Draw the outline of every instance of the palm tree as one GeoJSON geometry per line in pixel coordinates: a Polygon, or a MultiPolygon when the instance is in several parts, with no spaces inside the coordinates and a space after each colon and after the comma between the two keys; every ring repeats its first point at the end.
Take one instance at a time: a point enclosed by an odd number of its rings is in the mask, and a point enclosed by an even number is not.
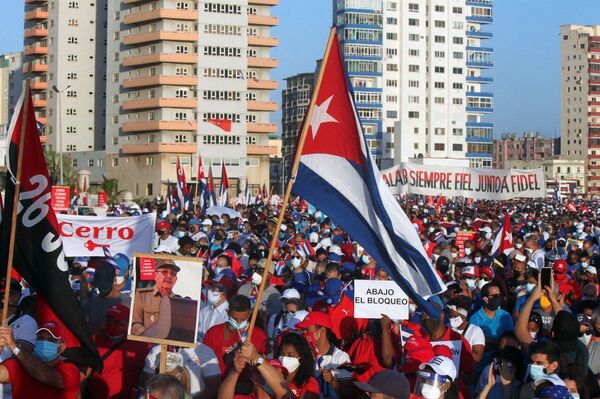
{"type": "MultiPolygon", "coordinates": [[[[60,183],[60,155],[56,152],[50,149],[45,149],[44,154],[48,170],[51,185],[56,185],[60,183]]],[[[63,183],[69,186],[76,184],[77,176],[77,170],[73,168],[72,161],[68,155],[63,155],[62,159],[63,173],[63,183]]]]}
{"type": "Polygon", "coordinates": [[[119,197],[125,190],[118,190],[118,179],[114,178],[108,178],[103,174],[103,181],[100,186],[100,189],[106,193],[108,198],[109,203],[115,204],[119,202],[119,197]]]}

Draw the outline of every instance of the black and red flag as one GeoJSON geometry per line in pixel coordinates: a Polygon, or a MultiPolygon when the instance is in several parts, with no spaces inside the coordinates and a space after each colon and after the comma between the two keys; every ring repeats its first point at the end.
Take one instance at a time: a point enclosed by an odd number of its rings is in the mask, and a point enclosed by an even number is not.
{"type": "Polygon", "coordinates": [[[37,294],[37,319],[39,326],[50,320],[62,323],[67,350],[64,356],[79,363],[83,360],[86,365],[96,369],[102,364],[79,304],[72,291],[68,278],[68,267],[59,234],[56,216],[51,205],[51,191],[49,175],[39,137],[31,96],[28,90],[21,97],[17,105],[9,128],[10,142],[7,154],[7,172],[4,210],[0,232],[0,270],[5,275],[7,270],[7,266],[16,178],[20,167],[20,199],[16,219],[13,266],[30,285],[37,294]],[[18,157],[20,138],[23,123],[25,123],[24,134],[23,162],[18,166],[18,157]],[[28,101],[28,106],[24,107],[24,101],[28,101]]]}

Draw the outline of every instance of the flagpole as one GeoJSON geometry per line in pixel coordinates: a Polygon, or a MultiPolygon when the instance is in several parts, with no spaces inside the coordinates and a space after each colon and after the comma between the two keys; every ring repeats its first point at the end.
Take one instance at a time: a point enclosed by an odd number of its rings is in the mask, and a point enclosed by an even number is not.
{"type": "Polygon", "coordinates": [[[291,172],[287,185],[282,207],[278,217],[276,228],[272,236],[267,259],[263,272],[262,280],[257,295],[248,330],[248,339],[251,339],[252,334],[256,321],[261,302],[260,300],[263,292],[266,285],[268,272],[270,267],[278,238],[281,226],[283,222],[291,194],[292,187],[298,170],[301,156],[313,113],[314,105],[318,97],[322,80],[334,38],[338,30],[333,26],[330,31],[323,59],[312,97],[301,132],[296,150],[291,172]]]}
{"type": "Polygon", "coordinates": [[[30,79],[26,79],[25,84],[21,116],[21,125],[18,148],[17,166],[15,186],[15,190],[13,198],[9,247],[6,275],[5,288],[2,316],[2,320],[3,326],[7,324],[8,309],[13,262],[15,238],[20,191],[20,183],[22,168],[22,163],[24,151],[24,142],[27,125],[30,99],[30,79]]]}

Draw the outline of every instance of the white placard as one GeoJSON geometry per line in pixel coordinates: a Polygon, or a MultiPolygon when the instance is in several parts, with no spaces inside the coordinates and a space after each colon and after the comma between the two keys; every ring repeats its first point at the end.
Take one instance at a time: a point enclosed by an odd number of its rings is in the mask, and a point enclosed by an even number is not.
{"type": "Polygon", "coordinates": [[[462,341],[458,340],[452,341],[441,341],[431,342],[432,346],[444,345],[450,348],[453,356],[453,361],[455,365],[457,371],[461,369],[459,368],[460,364],[460,360],[462,348],[462,341]]]}
{"type": "Polygon", "coordinates": [[[370,280],[354,280],[354,318],[380,319],[383,313],[394,320],[406,320],[409,316],[409,300],[407,296],[396,283],[392,281],[370,280]]]}

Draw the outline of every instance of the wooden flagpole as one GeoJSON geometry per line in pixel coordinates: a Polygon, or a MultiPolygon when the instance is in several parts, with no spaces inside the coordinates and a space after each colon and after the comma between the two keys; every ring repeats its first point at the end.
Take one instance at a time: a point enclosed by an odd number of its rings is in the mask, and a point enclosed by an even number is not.
{"type": "Polygon", "coordinates": [[[160,344],[160,355],[159,372],[160,374],[164,374],[166,370],[166,366],[167,348],[167,344],[162,343],[164,344],[160,344]]]}
{"type": "MultiPolygon", "coordinates": [[[[5,288],[2,316],[2,322],[5,326],[7,322],[11,278],[13,265],[14,250],[17,219],[20,191],[20,184],[22,168],[22,163],[24,151],[24,144],[28,118],[30,99],[30,81],[28,78],[25,83],[21,116],[21,125],[18,148],[17,166],[15,186],[11,219],[11,223],[9,247],[6,275],[5,288]]],[[[9,147],[6,151],[10,151],[9,147]]]]}
{"type": "Polygon", "coordinates": [[[278,217],[276,228],[272,236],[269,251],[262,278],[257,295],[248,330],[248,338],[250,341],[256,321],[261,302],[260,300],[267,282],[268,271],[272,262],[273,255],[278,238],[281,226],[283,222],[291,194],[292,186],[295,181],[297,173],[299,167],[300,159],[310,124],[315,103],[318,97],[324,72],[326,68],[331,47],[337,31],[335,26],[331,28],[324,56],[316,83],[312,98],[300,136],[293,163],[290,178],[288,181],[282,207],[278,217]]]}

